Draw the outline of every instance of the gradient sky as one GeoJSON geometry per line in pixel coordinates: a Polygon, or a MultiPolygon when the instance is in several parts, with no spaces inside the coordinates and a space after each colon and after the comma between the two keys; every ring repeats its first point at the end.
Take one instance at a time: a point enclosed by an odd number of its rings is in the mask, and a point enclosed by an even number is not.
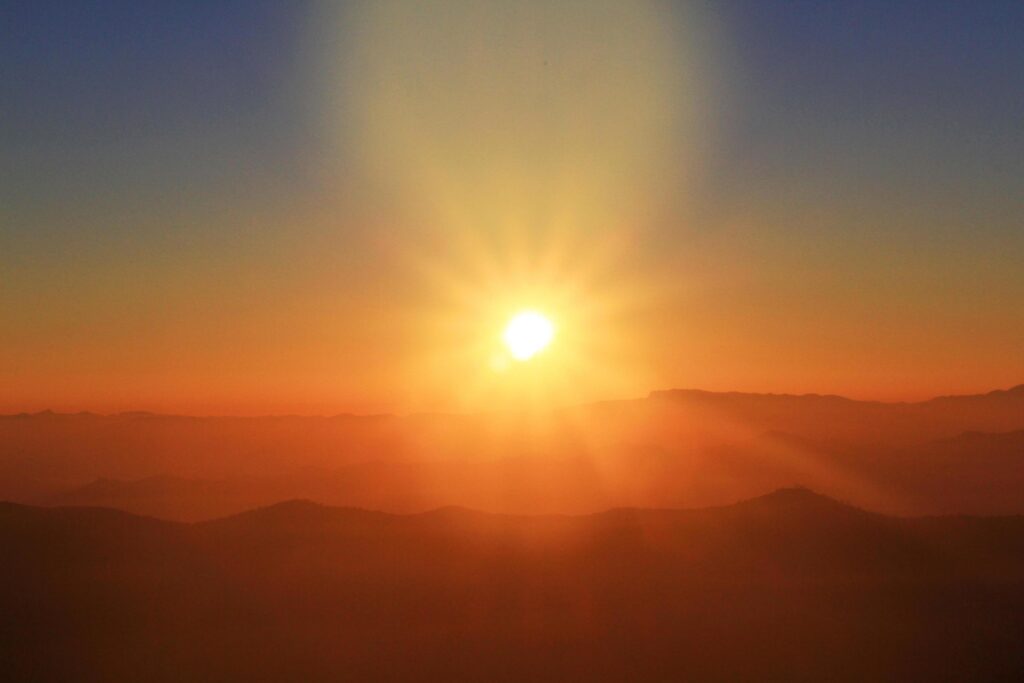
{"type": "Polygon", "coordinates": [[[149,409],[193,413],[308,413],[486,409],[496,400],[546,397],[557,402],[635,396],[660,388],[837,393],[890,400],[989,390],[1024,380],[1024,2],[723,2],[694,5],[656,3],[492,3],[461,0],[331,7],[318,2],[216,2],[17,2],[4,7],[0,30],[0,411],[149,409]],[[504,319],[520,305],[551,309],[560,333],[544,364],[497,373],[486,354],[504,319]]]}

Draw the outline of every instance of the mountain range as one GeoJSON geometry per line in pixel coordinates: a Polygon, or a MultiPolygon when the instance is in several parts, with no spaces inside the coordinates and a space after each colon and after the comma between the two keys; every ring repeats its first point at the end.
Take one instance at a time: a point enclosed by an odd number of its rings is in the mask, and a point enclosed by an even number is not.
{"type": "Polygon", "coordinates": [[[614,507],[693,507],[726,504],[780,487],[803,485],[874,511],[903,515],[942,514],[1014,514],[1024,510],[1024,385],[979,395],[943,397],[912,404],[857,401],[836,396],[721,393],[686,390],[655,392],[643,399],[604,402],[544,412],[449,415],[224,418],[170,416],[141,413],[112,415],[36,413],[0,417],[0,498],[26,504],[103,506],[180,521],[209,519],[292,498],[407,513],[454,505],[507,514],[590,513],[614,507]]]}
{"type": "Polygon", "coordinates": [[[616,509],[590,515],[501,516],[452,506],[407,516],[293,501],[188,525],[95,508],[44,508],[8,503],[0,505],[0,614],[0,657],[9,680],[395,680],[1013,680],[1024,670],[1024,517],[897,518],[864,511],[804,489],[785,489],[729,506],[690,510],[616,509]]]}

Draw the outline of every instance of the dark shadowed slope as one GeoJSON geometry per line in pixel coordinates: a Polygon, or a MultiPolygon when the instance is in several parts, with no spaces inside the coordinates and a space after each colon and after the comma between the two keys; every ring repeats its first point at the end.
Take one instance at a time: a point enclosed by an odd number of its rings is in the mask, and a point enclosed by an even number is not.
{"type": "Polygon", "coordinates": [[[715,680],[967,680],[1020,678],[1024,662],[1024,518],[898,518],[864,512],[802,489],[790,489],[733,505],[690,511],[621,509],[585,516],[507,516],[454,508],[402,516],[293,501],[201,524],[164,523],[109,511],[0,506],[0,543],[8,558],[0,567],[1,657],[14,678],[108,680],[715,680]]]}

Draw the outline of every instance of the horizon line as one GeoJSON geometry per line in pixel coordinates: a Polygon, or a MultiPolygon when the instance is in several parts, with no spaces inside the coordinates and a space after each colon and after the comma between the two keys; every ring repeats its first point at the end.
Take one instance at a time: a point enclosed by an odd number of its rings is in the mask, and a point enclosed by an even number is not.
{"type": "Polygon", "coordinates": [[[274,413],[252,414],[194,414],[145,410],[128,410],[105,413],[87,410],[61,412],[48,408],[35,411],[24,411],[13,413],[0,413],[0,419],[54,416],[52,417],[148,418],[219,419],[339,419],[343,418],[372,419],[394,418],[403,419],[430,417],[469,417],[490,415],[534,413],[550,413],[604,404],[662,399],[674,394],[687,394],[729,397],[819,398],[838,399],[855,403],[894,405],[915,405],[943,399],[969,398],[1012,393],[1024,393],[1024,382],[1004,388],[999,388],[980,393],[958,394],[941,394],[918,400],[888,400],[851,398],[840,394],[811,392],[801,393],[744,391],[735,390],[717,391],[694,388],[651,389],[645,396],[627,398],[597,399],[589,402],[539,408],[508,408],[488,411],[468,412],[446,411],[422,411],[406,413],[368,413],[346,412],[327,414],[274,413]]]}

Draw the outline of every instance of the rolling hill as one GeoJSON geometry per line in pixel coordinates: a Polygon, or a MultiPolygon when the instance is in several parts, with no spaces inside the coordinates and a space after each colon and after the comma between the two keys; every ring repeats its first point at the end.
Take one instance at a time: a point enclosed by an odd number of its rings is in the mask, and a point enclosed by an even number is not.
{"type": "Polygon", "coordinates": [[[581,517],[497,515],[450,507],[409,516],[291,501],[203,523],[170,523],[103,509],[0,505],[0,544],[8,553],[0,569],[1,657],[15,679],[48,680],[487,680],[751,680],[915,680],[1014,679],[1024,671],[1024,517],[896,518],[870,513],[802,489],[787,489],[729,506],[694,510],[618,509],[581,517]]]}

